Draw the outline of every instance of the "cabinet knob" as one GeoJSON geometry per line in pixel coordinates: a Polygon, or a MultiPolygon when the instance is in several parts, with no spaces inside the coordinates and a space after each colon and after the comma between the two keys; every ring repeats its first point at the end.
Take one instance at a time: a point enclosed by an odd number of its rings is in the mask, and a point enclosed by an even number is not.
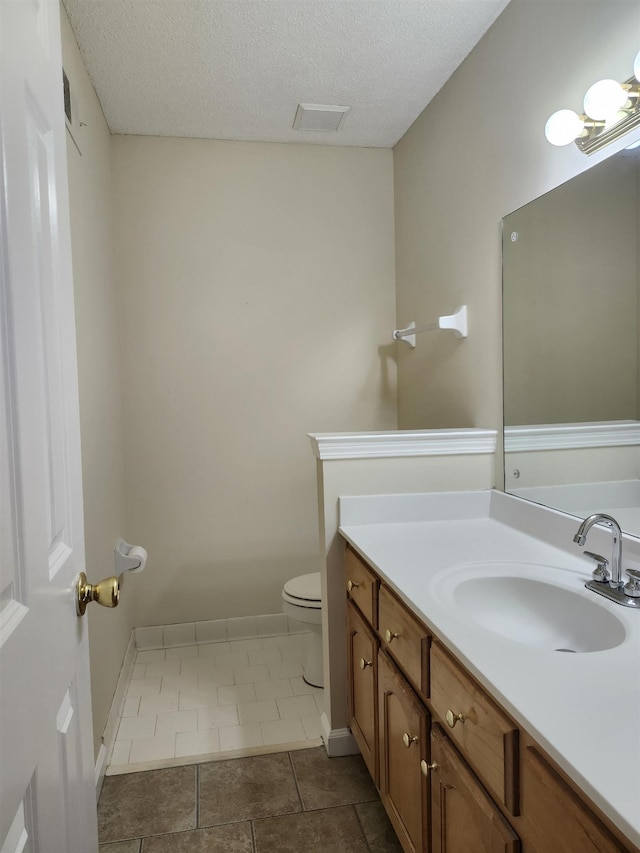
{"type": "Polygon", "coordinates": [[[394,632],[389,629],[388,628],[385,632],[385,638],[386,642],[390,644],[394,638],[396,638],[399,636],[398,633],[394,632]]]}
{"type": "Polygon", "coordinates": [[[403,744],[406,748],[410,748],[411,745],[418,742],[418,736],[410,736],[406,731],[402,737],[403,744]]]}
{"type": "Polygon", "coordinates": [[[454,728],[458,722],[464,724],[465,720],[465,716],[461,713],[455,714],[453,710],[447,709],[445,717],[447,724],[450,728],[454,728]]]}
{"type": "Polygon", "coordinates": [[[347,582],[347,588],[350,593],[353,589],[357,588],[361,585],[357,582],[355,582],[349,579],[347,582]]]}
{"type": "Polygon", "coordinates": [[[426,777],[428,777],[430,771],[437,771],[438,765],[436,762],[428,763],[423,759],[420,763],[421,773],[426,777]]]}
{"type": "Polygon", "coordinates": [[[361,658],[359,663],[361,670],[363,670],[367,668],[372,666],[373,662],[372,660],[367,660],[363,658],[361,658]]]}

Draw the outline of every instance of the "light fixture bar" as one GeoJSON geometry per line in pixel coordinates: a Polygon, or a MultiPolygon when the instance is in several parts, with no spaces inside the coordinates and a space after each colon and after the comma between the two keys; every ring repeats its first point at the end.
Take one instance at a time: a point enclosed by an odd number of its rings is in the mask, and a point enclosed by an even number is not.
{"type": "Polygon", "coordinates": [[[623,83],[624,87],[630,89],[631,106],[624,108],[619,112],[625,113],[624,117],[608,127],[604,123],[594,122],[592,126],[588,128],[588,133],[575,139],[575,143],[582,152],[589,155],[594,153],[626,134],[640,125],[640,99],[637,95],[638,82],[634,76],[623,83]]]}
{"type": "Polygon", "coordinates": [[[589,155],[601,149],[640,126],[640,52],[637,53],[633,65],[634,75],[622,83],[612,79],[604,79],[595,83],[588,89],[584,99],[584,110],[581,115],[569,109],[560,109],[548,118],[545,128],[545,137],[554,146],[567,146],[573,141],[582,152],[589,155]]]}

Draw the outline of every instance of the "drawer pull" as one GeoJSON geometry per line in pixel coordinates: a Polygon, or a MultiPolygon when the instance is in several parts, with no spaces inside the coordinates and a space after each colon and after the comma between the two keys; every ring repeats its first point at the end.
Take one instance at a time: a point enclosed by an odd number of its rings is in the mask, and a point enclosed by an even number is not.
{"type": "Polygon", "coordinates": [[[428,777],[430,771],[436,772],[438,768],[438,764],[434,762],[429,764],[423,759],[420,763],[422,774],[426,777],[428,777]]]}
{"type": "Polygon", "coordinates": [[[360,584],[351,580],[348,580],[347,584],[347,588],[350,593],[353,589],[359,588],[360,584]]]}
{"type": "Polygon", "coordinates": [[[403,744],[406,748],[410,748],[411,745],[418,742],[418,736],[410,736],[406,731],[402,737],[403,744]]]}
{"type": "Polygon", "coordinates": [[[372,660],[367,660],[363,658],[361,658],[359,663],[361,671],[367,668],[372,666],[373,662],[372,660]]]}
{"type": "Polygon", "coordinates": [[[447,709],[445,717],[447,724],[450,728],[454,728],[457,722],[464,724],[465,720],[465,716],[461,713],[455,714],[453,710],[447,709]]]}
{"type": "Polygon", "coordinates": [[[389,629],[388,628],[385,632],[385,639],[388,644],[390,644],[394,638],[396,638],[399,636],[398,633],[394,632],[389,629]]]}

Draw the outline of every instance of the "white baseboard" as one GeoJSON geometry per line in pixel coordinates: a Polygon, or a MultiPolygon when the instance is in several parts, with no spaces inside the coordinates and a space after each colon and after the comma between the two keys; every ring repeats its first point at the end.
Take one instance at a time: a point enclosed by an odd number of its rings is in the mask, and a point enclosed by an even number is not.
{"type": "Polygon", "coordinates": [[[290,633],[297,634],[303,630],[303,626],[283,613],[244,617],[229,618],[190,623],[139,627],[135,629],[136,645],[139,650],[166,648],[177,646],[185,646],[203,643],[210,643],[249,639],[258,639],[290,633]]]}
{"type": "Polygon", "coordinates": [[[95,767],[96,797],[99,797],[105,774],[113,749],[122,712],[127,689],[133,668],[136,654],[135,628],[131,633],[110,709],[95,767]]]}
{"type": "Polygon", "coordinates": [[[322,737],[327,754],[331,757],[345,756],[359,753],[360,751],[351,732],[348,728],[336,729],[330,729],[330,724],[326,713],[321,713],[321,731],[322,737]]]}
{"type": "Polygon", "coordinates": [[[98,801],[100,794],[106,770],[107,762],[106,764],[107,750],[103,741],[100,747],[95,766],[96,803],[98,801]]]}

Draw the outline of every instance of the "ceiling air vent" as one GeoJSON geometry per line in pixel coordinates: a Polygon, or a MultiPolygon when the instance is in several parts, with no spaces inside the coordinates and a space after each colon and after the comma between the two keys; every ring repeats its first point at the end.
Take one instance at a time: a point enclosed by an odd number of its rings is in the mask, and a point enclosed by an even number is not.
{"type": "Polygon", "coordinates": [[[349,106],[327,105],[299,103],[293,124],[294,129],[305,131],[336,132],[340,127],[347,112],[351,109],[349,106]]]}
{"type": "Polygon", "coordinates": [[[78,115],[78,105],[68,75],[63,67],[62,74],[65,120],[67,129],[79,153],[82,154],[82,129],[87,125],[80,121],[78,115]]]}

